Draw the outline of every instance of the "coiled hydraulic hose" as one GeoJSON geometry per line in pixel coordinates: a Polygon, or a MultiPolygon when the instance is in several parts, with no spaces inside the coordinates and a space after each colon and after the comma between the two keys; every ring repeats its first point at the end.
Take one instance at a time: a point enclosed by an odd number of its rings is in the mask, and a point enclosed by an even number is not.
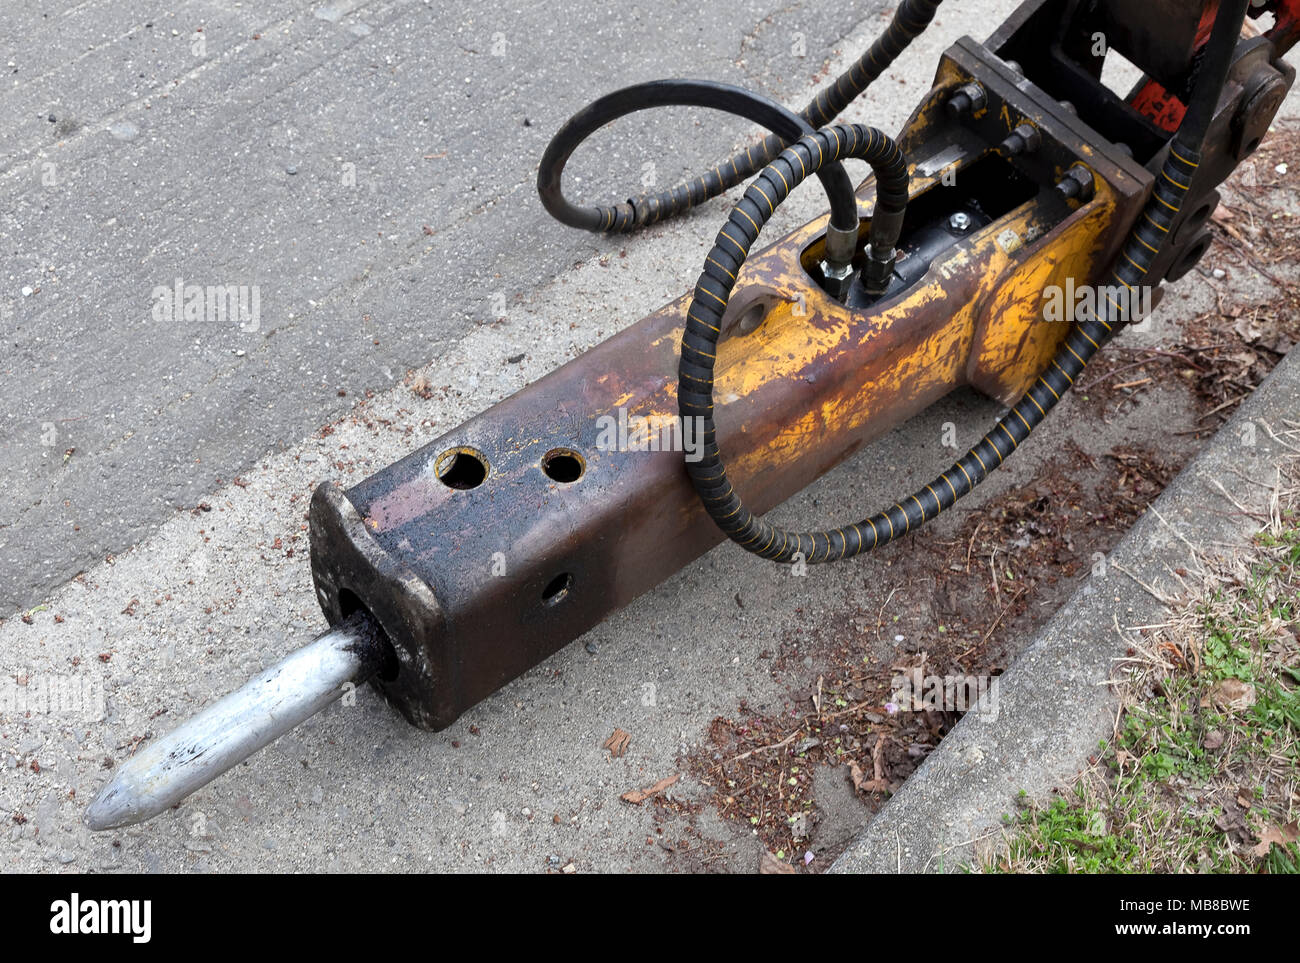
{"type": "MultiPolygon", "coordinates": [[[[549,147],[539,172],[539,186],[548,210],[565,224],[596,232],[623,233],[677,215],[720,194],[748,178],[773,159],[784,146],[802,134],[827,125],[880,76],[918,35],[930,24],[942,0],[903,0],[882,35],[836,81],[822,89],[798,116],[805,122],[801,129],[781,128],[718,102],[690,102],[683,105],[714,107],[743,115],[774,131],[759,144],[739,151],[710,170],[671,188],[633,198],[624,203],[591,209],[598,213],[575,217],[559,193],[559,166],[548,165],[549,147]]],[[[622,110],[595,124],[570,144],[562,156],[565,161],[577,144],[594,129],[632,110],[622,110]]],[[[594,103],[571,121],[570,125],[605,102],[618,98],[630,99],[630,92],[639,88],[629,88],[594,103]]]]}
{"type": "MultiPolygon", "coordinates": [[[[773,100],[731,85],[701,80],[669,79],[632,85],[598,98],[575,115],[553,136],[541,160],[538,175],[538,191],[545,208],[556,219],[569,226],[596,232],[628,230],[636,217],[631,203],[580,207],[567,200],[562,191],[562,171],[573,152],[594,131],[620,117],[642,110],[667,106],[705,107],[739,115],[765,127],[787,141],[814,132],[809,122],[773,100]]],[[[830,202],[832,227],[856,237],[859,221],[852,183],[842,163],[818,164],[816,173],[824,185],[830,202]]]]}
{"type": "MultiPolygon", "coordinates": [[[[1109,289],[1100,310],[1077,322],[1046,370],[982,440],[933,481],[881,512],[839,529],[799,532],[777,527],[750,513],[730,484],[717,444],[713,412],[713,373],[721,319],[741,264],[771,210],[795,184],[786,182],[795,173],[786,155],[794,152],[806,163],[812,138],[803,137],[763,171],[734,210],[706,261],[688,311],[679,365],[679,414],[702,422],[703,458],[685,466],[710,516],[725,534],[747,550],[774,561],[817,563],[853,557],[896,539],[929,521],[973,489],[1011,454],[1059,401],[1098,349],[1129,321],[1134,295],[1162,250],[1200,162],[1202,144],[1224,81],[1249,0],[1222,0],[1201,64],[1191,102],[1146,206],[1111,270],[1109,289]],[[774,194],[776,182],[784,193],[774,194]]],[[[813,136],[818,137],[847,128],[832,128],[813,136]]],[[[798,171],[801,179],[816,168],[798,171]]]]}

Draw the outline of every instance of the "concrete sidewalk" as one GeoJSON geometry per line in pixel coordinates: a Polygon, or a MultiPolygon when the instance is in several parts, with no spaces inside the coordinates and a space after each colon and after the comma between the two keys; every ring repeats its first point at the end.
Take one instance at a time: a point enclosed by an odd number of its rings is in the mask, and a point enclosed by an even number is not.
{"type": "MultiPolygon", "coordinates": [[[[787,103],[803,104],[826,57],[879,29],[883,1],[795,0],[779,9],[761,0],[695,5],[649,0],[636,6],[562,0],[272,0],[250,4],[221,0],[53,0],[0,6],[0,338],[0,610],[31,606],[68,578],[131,546],[272,452],[284,451],[370,390],[385,391],[462,340],[614,242],[555,224],[535,197],[536,166],[551,135],[596,94],[655,77],[700,76],[749,86],[787,103]],[[258,317],[187,319],[154,314],[156,288],[171,289],[179,278],[187,285],[242,287],[258,317]]],[[[578,199],[620,198],[653,171],[664,185],[726,153],[749,125],[706,111],[676,110],[630,117],[595,137],[574,159],[566,184],[578,199]]],[[[498,331],[507,357],[530,349],[536,332],[507,326],[498,331]]],[[[664,236],[670,246],[694,248],[700,223],[677,222],[664,236]]],[[[690,282],[681,274],[659,303],[690,282]]]]}
{"type": "Polygon", "coordinates": [[[1300,358],[1293,351],[1166,489],[1106,560],[1102,574],[1094,574],[993,686],[996,713],[978,708],[968,713],[833,865],[834,872],[958,872],[981,846],[996,842],[1003,814],[1016,811],[1015,798],[1022,790],[1041,802],[1052,789],[1072,782],[1100,741],[1112,736],[1117,703],[1106,681],[1129,645],[1119,630],[1161,622],[1163,607],[1152,591],[1174,597],[1180,590],[1174,570],[1192,565],[1192,550],[1214,553],[1248,543],[1261,524],[1251,512],[1265,510],[1280,461],[1296,457],[1295,440],[1279,441],[1273,434],[1300,423],[1300,358]]]}

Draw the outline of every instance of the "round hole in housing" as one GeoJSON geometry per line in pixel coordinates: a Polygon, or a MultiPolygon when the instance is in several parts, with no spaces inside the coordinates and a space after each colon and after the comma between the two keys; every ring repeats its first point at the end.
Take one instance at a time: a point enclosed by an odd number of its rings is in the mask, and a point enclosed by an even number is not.
{"type": "Polygon", "coordinates": [[[442,483],[450,488],[458,490],[468,490],[479,486],[486,478],[488,471],[488,465],[485,457],[475,449],[463,445],[449,450],[439,455],[435,463],[435,474],[442,483]]]}
{"type": "Polygon", "coordinates": [[[1179,280],[1193,269],[1210,246],[1212,239],[1208,233],[1204,233],[1189,244],[1166,274],[1166,279],[1172,282],[1179,280]]]}
{"type": "Polygon", "coordinates": [[[542,593],[543,604],[550,606],[558,603],[568,596],[574,577],[569,573],[561,573],[548,582],[542,593]]]}
{"type": "Polygon", "coordinates": [[[581,455],[575,451],[565,448],[557,448],[550,451],[543,457],[542,466],[544,473],[554,481],[565,483],[575,482],[581,478],[585,471],[585,462],[581,455]]]}
{"type": "Polygon", "coordinates": [[[1210,202],[1206,202],[1196,209],[1188,219],[1188,221],[1195,224],[1198,228],[1203,225],[1209,218],[1215,208],[1215,204],[1210,202]]]}

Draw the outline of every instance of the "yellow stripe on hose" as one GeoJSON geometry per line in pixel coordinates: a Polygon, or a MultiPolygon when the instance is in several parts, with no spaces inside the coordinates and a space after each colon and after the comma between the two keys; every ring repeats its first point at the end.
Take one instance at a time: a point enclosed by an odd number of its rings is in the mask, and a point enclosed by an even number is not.
{"type": "Polygon", "coordinates": [[[942,506],[939,499],[937,495],[929,484],[924,486],[931,494],[940,510],[942,510],[942,506]]]}
{"type": "Polygon", "coordinates": [[[923,524],[926,520],[924,508],[915,494],[910,496],[917,505],[921,512],[922,518],[922,522],[923,524]]]}
{"type": "Polygon", "coordinates": [[[1150,223],[1165,233],[1169,233],[1169,228],[1163,226],[1157,222],[1150,216],[1149,212],[1144,211],[1143,213],[1149,223],[1150,223]]]}
{"type": "Polygon", "coordinates": [[[735,211],[745,217],[751,224],[755,228],[756,232],[762,230],[759,226],[744,210],[736,206],[735,211]]]}
{"type": "Polygon", "coordinates": [[[700,289],[701,293],[707,294],[720,304],[725,308],[727,307],[727,301],[721,298],[706,288],[701,287],[700,289]]]}
{"type": "MultiPolygon", "coordinates": [[[[706,257],[706,261],[715,265],[730,277],[733,281],[736,281],[736,275],[733,273],[710,256],[706,257]]],[[[718,328],[714,327],[713,330],[718,332],[718,328]]]]}
{"type": "Polygon", "coordinates": [[[744,247],[727,233],[725,227],[719,232],[720,236],[724,237],[731,242],[735,246],[742,256],[742,257],[748,254],[744,247]]]}

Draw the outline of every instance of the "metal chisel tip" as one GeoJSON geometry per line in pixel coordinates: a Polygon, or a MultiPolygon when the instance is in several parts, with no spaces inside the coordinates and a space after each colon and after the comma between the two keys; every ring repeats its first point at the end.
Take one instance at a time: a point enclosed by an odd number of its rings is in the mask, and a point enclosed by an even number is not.
{"type": "Polygon", "coordinates": [[[334,701],[348,682],[359,683],[378,671],[387,653],[373,619],[358,613],[196,715],[169,734],[147,746],[123,763],[85,812],[85,822],[91,830],[105,830],[142,822],[170,807],[334,701]]]}

